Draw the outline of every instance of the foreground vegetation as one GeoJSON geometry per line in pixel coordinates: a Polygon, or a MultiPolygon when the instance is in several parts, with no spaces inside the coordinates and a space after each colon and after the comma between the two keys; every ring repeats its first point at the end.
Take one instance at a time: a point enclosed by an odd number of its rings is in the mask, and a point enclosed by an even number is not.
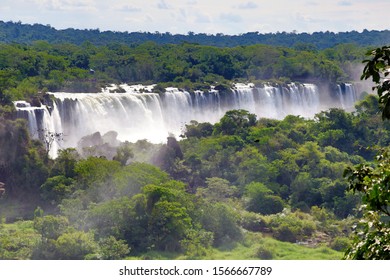
{"type": "Polygon", "coordinates": [[[346,191],[348,186],[342,170],[372,158],[377,151],[365,148],[374,144],[381,146],[389,144],[388,122],[382,123],[378,110],[378,99],[370,94],[358,104],[356,113],[348,113],[338,109],[321,112],[312,121],[290,115],[283,120],[257,119],[255,115],[243,110],[230,111],[216,124],[192,122],[186,125],[181,141],[169,136],[167,144],[156,146],[145,141],[134,143],[121,143],[113,160],[104,158],[104,153],[86,158],[74,149],[62,150],[55,160],[48,158],[42,144],[31,140],[22,121],[3,120],[3,136],[7,127],[14,127],[13,138],[2,138],[4,145],[17,147],[2,152],[4,158],[11,159],[0,167],[7,186],[7,194],[1,198],[0,258],[67,259],[100,259],[164,257],[166,253],[171,258],[224,258],[251,258],[270,259],[305,258],[314,259],[341,258],[349,243],[352,227],[359,215],[360,195],[346,191]],[[145,163],[137,162],[141,157],[145,163]],[[305,252],[312,254],[304,257],[305,252]]]}

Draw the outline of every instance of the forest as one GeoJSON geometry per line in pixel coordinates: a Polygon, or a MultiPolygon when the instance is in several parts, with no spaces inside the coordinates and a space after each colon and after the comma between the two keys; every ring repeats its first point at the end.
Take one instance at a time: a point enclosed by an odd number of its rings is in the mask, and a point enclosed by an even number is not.
{"type": "Polygon", "coordinates": [[[355,44],[361,46],[370,46],[374,47],[387,44],[390,38],[390,31],[364,30],[361,32],[355,31],[334,33],[329,31],[325,32],[304,33],[292,32],[262,33],[258,31],[235,35],[195,33],[190,31],[186,34],[172,34],[168,32],[163,33],[159,32],[127,32],[101,31],[98,29],[84,29],[84,30],[69,28],[62,30],[57,30],[49,25],[35,24],[24,24],[21,22],[8,22],[0,21],[0,42],[9,43],[30,44],[35,41],[43,40],[54,44],[63,43],[69,43],[80,45],[87,41],[99,46],[117,43],[128,45],[142,44],[148,42],[154,42],[158,44],[175,44],[190,43],[202,45],[222,47],[231,47],[246,46],[258,44],[263,44],[273,46],[294,47],[302,44],[306,44],[317,49],[321,49],[330,48],[340,44],[355,44]]]}
{"type": "Polygon", "coordinates": [[[211,86],[221,90],[229,90],[233,81],[260,83],[265,81],[277,83],[298,82],[310,82],[332,84],[357,80],[362,68],[361,62],[368,48],[351,44],[339,45],[329,49],[317,50],[308,45],[302,45],[292,48],[261,45],[242,46],[233,48],[223,47],[224,48],[185,43],[178,45],[169,44],[161,45],[151,42],[133,46],[115,43],[105,46],[96,46],[88,41],[79,46],[67,43],[51,44],[45,41],[35,41],[31,45],[21,44],[0,44],[0,101],[2,105],[10,104],[14,100],[38,101],[47,92],[63,91],[72,92],[99,92],[105,85],[125,83],[157,84],[154,89],[160,91],[169,86],[175,86],[189,91],[198,90],[209,90],[211,86]]]}
{"type": "Polygon", "coordinates": [[[190,90],[200,89],[207,91],[212,86],[228,93],[232,81],[284,83],[290,81],[316,81],[326,83],[353,81],[362,73],[362,62],[368,49],[350,43],[320,50],[305,44],[289,47],[275,47],[264,45],[221,47],[184,43],[172,45],[148,42],[137,45],[114,43],[102,46],[87,41],[79,45],[68,43],[50,43],[46,41],[35,41],[30,44],[6,43],[0,45],[0,180],[4,184],[0,189],[0,259],[337,259],[342,259],[353,241],[354,227],[365,214],[361,206],[366,196],[352,187],[347,175],[351,172],[356,186],[363,185],[353,168],[357,165],[375,166],[374,158],[390,141],[390,124],[380,115],[383,98],[368,93],[356,104],[354,113],[335,108],[320,112],[311,120],[292,115],[280,120],[261,118],[245,110],[230,110],[215,124],[192,121],[186,124],[179,139],[169,136],[166,143],[152,144],[145,140],[121,143],[112,159],[107,159],[101,147],[88,147],[98,152],[93,157],[72,148],[61,150],[57,158],[50,158],[44,144],[30,137],[25,119],[17,119],[12,101],[23,100],[38,104],[44,102],[48,91],[97,92],[106,84],[133,83],[156,84],[157,91],[173,85],[190,90]]]}

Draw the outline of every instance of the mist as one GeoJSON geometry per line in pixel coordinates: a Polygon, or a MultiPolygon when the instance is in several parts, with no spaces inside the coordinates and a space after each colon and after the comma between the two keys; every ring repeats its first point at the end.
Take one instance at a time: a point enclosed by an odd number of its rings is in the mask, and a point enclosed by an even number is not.
{"type": "Polygon", "coordinates": [[[120,142],[128,142],[135,143],[139,140],[146,140],[151,143],[158,144],[164,143],[170,134],[177,137],[182,133],[184,126],[193,120],[215,124],[228,110],[239,109],[244,109],[261,117],[277,119],[282,119],[288,115],[299,115],[306,118],[312,118],[316,113],[334,107],[346,109],[351,109],[358,98],[354,87],[350,84],[343,84],[333,88],[319,87],[314,84],[293,83],[282,85],[274,85],[266,84],[258,85],[250,84],[237,84],[229,91],[219,91],[211,88],[208,92],[197,91],[189,92],[175,88],[168,88],[162,93],[153,92],[153,86],[138,86],[120,85],[125,93],[113,93],[115,86],[107,88],[96,94],[58,92],[49,94],[55,98],[49,112],[44,106],[38,107],[32,107],[27,104],[17,109],[20,116],[28,119],[30,132],[32,136],[36,135],[36,129],[44,129],[64,133],[63,141],[54,144],[49,154],[54,158],[60,149],[72,147],[79,147],[79,152],[87,154],[88,146],[95,147],[95,151],[89,150],[90,156],[102,153],[106,153],[107,158],[112,158],[120,142]],[[103,139],[112,137],[108,142],[103,139]]]}

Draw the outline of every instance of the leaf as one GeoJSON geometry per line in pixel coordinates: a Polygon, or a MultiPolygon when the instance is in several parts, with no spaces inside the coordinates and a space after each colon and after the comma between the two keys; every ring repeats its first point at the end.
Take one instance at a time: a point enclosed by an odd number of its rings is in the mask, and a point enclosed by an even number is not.
{"type": "Polygon", "coordinates": [[[382,112],[382,118],[383,120],[388,119],[390,119],[390,101],[388,98],[387,101],[386,100],[385,105],[382,112]]]}

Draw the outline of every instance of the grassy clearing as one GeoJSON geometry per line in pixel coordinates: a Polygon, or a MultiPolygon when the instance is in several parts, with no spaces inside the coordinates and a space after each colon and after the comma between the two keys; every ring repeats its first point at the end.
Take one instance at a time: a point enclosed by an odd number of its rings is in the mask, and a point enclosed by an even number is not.
{"type": "MultiPolygon", "coordinates": [[[[343,253],[331,249],[323,245],[316,248],[310,248],[300,245],[287,242],[282,242],[269,237],[264,237],[260,234],[256,233],[248,233],[243,241],[226,245],[217,249],[210,249],[206,256],[199,257],[199,259],[210,260],[256,260],[261,259],[284,260],[339,260],[343,258],[343,253]]],[[[182,259],[188,259],[187,257],[181,254],[169,254],[162,252],[152,251],[139,257],[129,258],[132,259],[159,259],[163,260],[182,259]]]]}
{"type": "Polygon", "coordinates": [[[285,242],[281,242],[271,238],[264,238],[261,243],[252,245],[248,247],[243,244],[237,244],[235,248],[231,251],[213,250],[210,255],[206,256],[206,259],[219,260],[250,260],[261,259],[284,260],[340,260],[344,254],[323,246],[316,248],[309,248],[301,245],[285,242]]]}

